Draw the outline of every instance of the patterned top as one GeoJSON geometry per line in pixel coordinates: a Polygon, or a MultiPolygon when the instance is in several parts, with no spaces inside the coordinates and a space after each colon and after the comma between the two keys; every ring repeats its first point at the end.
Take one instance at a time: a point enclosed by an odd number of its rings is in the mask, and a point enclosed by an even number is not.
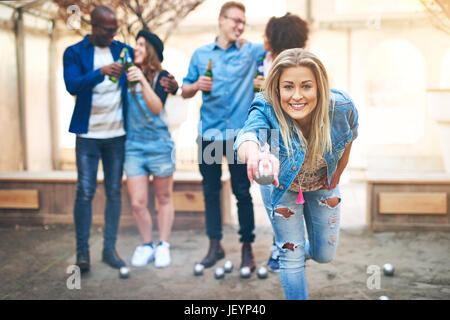
{"type": "Polygon", "coordinates": [[[320,155],[314,166],[307,167],[303,164],[288,190],[296,192],[299,192],[301,186],[302,191],[314,191],[318,190],[322,188],[326,185],[326,180],[321,180],[327,176],[327,165],[325,159],[320,155]]]}

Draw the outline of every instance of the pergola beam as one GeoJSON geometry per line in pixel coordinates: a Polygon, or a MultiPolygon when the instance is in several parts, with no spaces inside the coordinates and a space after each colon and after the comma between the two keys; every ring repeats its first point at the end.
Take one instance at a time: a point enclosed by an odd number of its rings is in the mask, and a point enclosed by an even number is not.
{"type": "Polygon", "coordinates": [[[34,1],[27,3],[20,7],[24,10],[32,9],[33,8],[39,5],[49,1],[50,0],[34,0],[34,1]]]}
{"type": "Polygon", "coordinates": [[[48,88],[49,114],[50,128],[50,132],[52,159],[52,166],[53,170],[60,170],[59,136],[58,115],[58,111],[56,99],[56,66],[55,62],[57,57],[56,56],[56,42],[54,28],[55,30],[55,21],[51,21],[49,28],[49,34],[50,38],[48,54],[48,65],[49,69],[48,88]]]}
{"type": "Polygon", "coordinates": [[[14,14],[14,26],[15,40],[16,54],[17,76],[17,93],[19,114],[20,130],[20,138],[22,150],[23,164],[23,169],[26,170],[28,169],[28,162],[27,139],[26,119],[25,100],[25,66],[24,29],[23,12],[21,8],[16,8],[14,14]]]}
{"type": "Polygon", "coordinates": [[[25,13],[31,15],[35,17],[49,21],[54,19],[50,16],[45,14],[38,10],[33,10],[33,8],[39,4],[45,3],[46,2],[50,0],[35,0],[37,1],[20,6],[15,6],[7,3],[1,2],[0,1],[0,5],[7,7],[14,10],[21,9],[22,9],[22,13],[25,13]],[[28,5],[33,5],[31,6],[28,5]]]}

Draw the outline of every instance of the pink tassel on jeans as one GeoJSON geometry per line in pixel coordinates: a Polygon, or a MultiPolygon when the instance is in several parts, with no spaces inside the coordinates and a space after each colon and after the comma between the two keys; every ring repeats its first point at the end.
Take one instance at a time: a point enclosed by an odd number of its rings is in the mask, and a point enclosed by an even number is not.
{"type": "Polygon", "coordinates": [[[296,204],[304,204],[305,202],[301,188],[299,190],[298,196],[296,202],[296,204]]]}

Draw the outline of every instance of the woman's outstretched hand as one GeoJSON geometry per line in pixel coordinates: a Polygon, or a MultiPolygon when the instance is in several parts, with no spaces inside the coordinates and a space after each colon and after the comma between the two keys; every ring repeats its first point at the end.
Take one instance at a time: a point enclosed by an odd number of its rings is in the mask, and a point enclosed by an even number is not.
{"type": "MultiPolygon", "coordinates": [[[[260,174],[259,169],[259,165],[261,161],[270,162],[272,167],[273,180],[272,184],[277,187],[279,184],[278,176],[279,174],[279,167],[280,167],[278,158],[272,154],[267,152],[268,153],[258,151],[257,153],[252,153],[248,155],[247,162],[247,174],[250,182],[253,182],[260,174]]],[[[267,166],[269,164],[262,164],[267,166]]]]}

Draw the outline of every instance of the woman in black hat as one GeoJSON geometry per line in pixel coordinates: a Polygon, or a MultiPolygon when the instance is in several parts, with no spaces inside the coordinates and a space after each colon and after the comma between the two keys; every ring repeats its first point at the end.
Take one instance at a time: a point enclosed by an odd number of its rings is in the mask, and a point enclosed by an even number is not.
{"type": "Polygon", "coordinates": [[[173,180],[173,173],[175,169],[175,147],[166,123],[164,106],[168,93],[161,84],[161,79],[170,74],[161,68],[164,46],[158,36],[148,31],[143,31],[137,33],[134,66],[128,69],[127,77],[129,82],[127,120],[127,138],[125,150],[125,162],[124,166],[127,177],[127,186],[131,201],[133,214],[142,239],[142,245],[137,246],[131,261],[133,266],[145,266],[154,259],[156,267],[167,267],[171,262],[168,239],[172,228],[174,217],[174,209],[172,196],[173,180]],[[158,214],[157,219],[160,241],[157,246],[153,246],[152,227],[152,220],[148,207],[149,175],[153,175],[153,188],[158,204],[158,214]]]}

